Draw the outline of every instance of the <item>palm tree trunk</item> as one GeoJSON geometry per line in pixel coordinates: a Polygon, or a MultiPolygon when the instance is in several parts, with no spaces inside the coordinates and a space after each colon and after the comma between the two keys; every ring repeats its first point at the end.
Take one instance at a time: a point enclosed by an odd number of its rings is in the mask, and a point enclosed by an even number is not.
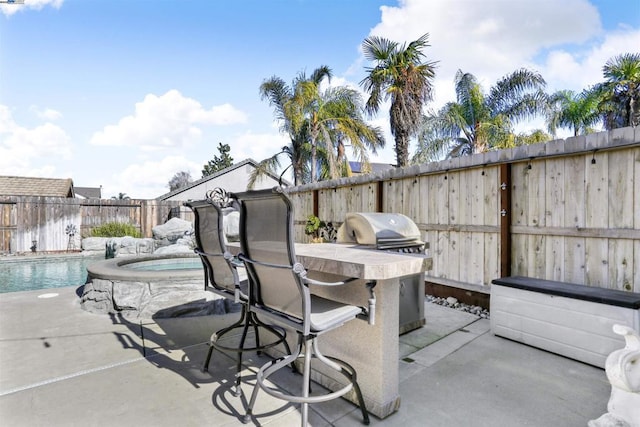
{"type": "Polygon", "coordinates": [[[317,174],[316,170],[317,164],[317,153],[316,142],[315,137],[311,136],[311,160],[310,158],[311,164],[310,168],[311,174],[311,182],[313,183],[317,181],[317,174]]]}
{"type": "Polygon", "coordinates": [[[396,167],[403,167],[407,166],[408,162],[408,139],[405,133],[401,132],[397,132],[395,140],[396,146],[395,146],[397,161],[396,167]]]}
{"type": "Polygon", "coordinates": [[[636,111],[636,103],[634,98],[632,94],[629,100],[629,126],[636,126],[640,123],[638,123],[638,115],[636,111]]]}

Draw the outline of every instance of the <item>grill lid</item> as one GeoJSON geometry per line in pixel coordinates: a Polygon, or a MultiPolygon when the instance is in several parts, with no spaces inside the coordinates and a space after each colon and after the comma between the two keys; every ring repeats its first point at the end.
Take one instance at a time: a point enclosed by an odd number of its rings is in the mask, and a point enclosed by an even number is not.
{"type": "Polygon", "coordinates": [[[345,243],[354,242],[364,245],[374,245],[377,249],[398,248],[425,245],[421,240],[420,231],[414,222],[406,216],[398,213],[377,213],[367,212],[365,213],[346,213],[345,222],[339,227],[337,239],[339,243],[345,243]]]}

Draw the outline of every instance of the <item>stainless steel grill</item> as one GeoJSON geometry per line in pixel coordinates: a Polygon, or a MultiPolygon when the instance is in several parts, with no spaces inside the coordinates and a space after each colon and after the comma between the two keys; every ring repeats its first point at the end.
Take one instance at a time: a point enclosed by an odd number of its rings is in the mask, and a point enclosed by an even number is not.
{"type": "MultiPolygon", "coordinates": [[[[356,243],[372,249],[404,253],[424,255],[426,243],[421,240],[420,232],[416,224],[407,216],[397,213],[347,213],[344,222],[337,231],[337,243],[356,243]]],[[[402,334],[418,328],[425,324],[424,311],[424,298],[425,294],[424,279],[424,273],[400,278],[399,317],[399,333],[402,334]]]]}
{"type": "Polygon", "coordinates": [[[345,221],[338,231],[337,239],[338,243],[356,243],[369,246],[381,250],[392,250],[397,252],[414,253],[424,253],[425,243],[421,240],[420,231],[414,222],[406,216],[398,213],[367,213],[347,213],[345,221]]]}

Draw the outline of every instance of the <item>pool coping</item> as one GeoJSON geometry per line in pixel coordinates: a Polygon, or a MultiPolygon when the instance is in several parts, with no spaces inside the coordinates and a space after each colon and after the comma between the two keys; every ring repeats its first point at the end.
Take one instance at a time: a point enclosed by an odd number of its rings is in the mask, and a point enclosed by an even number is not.
{"type": "Polygon", "coordinates": [[[52,261],[69,259],[88,258],[97,258],[101,256],[104,258],[104,252],[96,251],[82,251],[84,252],[40,254],[32,255],[33,254],[25,255],[0,255],[0,262],[5,263],[31,262],[42,261],[52,261]]]}
{"type": "Polygon", "coordinates": [[[197,269],[161,270],[156,271],[150,270],[137,270],[123,267],[128,264],[147,261],[188,258],[193,259],[199,258],[195,253],[178,253],[174,254],[148,255],[139,256],[119,257],[95,262],[87,265],[89,280],[93,278],[107,280],[146,281],[150,280],[161,279],[165,280],[175,279],[201,278],[203,274],[203,269],[197,269]]]}

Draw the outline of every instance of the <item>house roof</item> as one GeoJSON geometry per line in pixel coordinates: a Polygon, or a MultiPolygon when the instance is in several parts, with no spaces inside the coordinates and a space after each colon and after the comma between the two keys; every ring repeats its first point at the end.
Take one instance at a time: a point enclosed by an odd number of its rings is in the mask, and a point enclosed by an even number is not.
{"type": "Polygon", "coordinates": [[[102,195],[101,192],[102,188],[100,187],[74,187],[74,189],[76,197],[81,197],[89,199],[90,198],[95,198],[100,199],[102,195]]]}
{"type": "Polygon", "coordinates": [[[62,179],[48,178],[24,177],[10,176],[0,176],[0,195],[9,196],[37,196],[60,197],[66,197],[70,198],[74,197],[74,191],[73,182],[71,178],[62,179]]]}
{"type": "MultiPolygon", "coordinates": [[[[158,200],[165,200],[175,195],[190,189],[210,180],[211,180],[228,173],[236,169],[243,167],[248,164],[255,168],[259,164],[254,160],[250,158],[216,172],[191,183],[187,186],[181,187],[173,191],[164,194],[156,198],[158,200]]],[[[287,181],[274,174],[268,173],[266,174],[277,181],[281,180],[283,186],[289,186],[292,184],[287,181]]]]}
{"type": "MultiPolygon", "coordinates": [[[[371,173],[376,173],[385,171],[389,169],[393,169],[395,166],[391,164],[381,163],[369,163],[370,167],[371,173]]],[[[350,167],[353,173],[362,173],[362,163],[355,161],[349,161],[350,167]]]]}

